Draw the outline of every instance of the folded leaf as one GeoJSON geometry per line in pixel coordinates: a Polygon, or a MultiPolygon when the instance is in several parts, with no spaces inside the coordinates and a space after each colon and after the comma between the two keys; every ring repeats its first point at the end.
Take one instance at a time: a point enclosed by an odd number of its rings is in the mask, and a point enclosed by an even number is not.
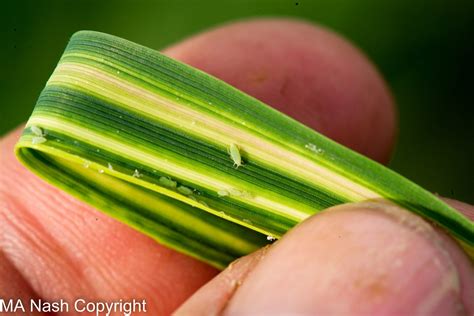
{"type": "Polygon", "coordinates": [[[30,169],[46,180],[164,244],[221,268],[234,259],[250,252],[281,236],[299,222],[323,209],[342,203],[381,199],[400,205],[442,227],[457,240],[470,256],[474,258],[474,223],[425,190],[383,166],[336,143],[242,92],[207,74],[162,55],[155,51],[113,36],[96,32],[82,31],[73,35],[58,65],[41,94],[31,117],[16,147],[17,157],[30,169]]]}

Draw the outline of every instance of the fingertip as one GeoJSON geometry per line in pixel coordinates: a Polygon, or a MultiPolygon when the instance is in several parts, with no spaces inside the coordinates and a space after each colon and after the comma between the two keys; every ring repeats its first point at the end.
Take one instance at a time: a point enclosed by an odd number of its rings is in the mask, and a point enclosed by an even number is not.
{"type": "Polygon", "coordinates": [[[375,68],[360,51],[340,36],[326,29],[303,21],[284,19],[257,19],[233,23],[205,32],[167,49],[166,53],[173,57],[205,71],[219,78],[274,107],[331,138],[372,158],[381,162],[387,162],[393,148],[396,130],[396,113],[392,97],[385,83],[375,68]]]}
{"type": "Polygon", "coordinates": [[[229,301],[248,275],[264,256],[269,248],[265,247],[253,253],[240,258],[233,262],[223,271],[208,283],[191,296],[179,309],[175,311],[174,315],[218,315],[222,313],[229,301]]]}
{"type": "Polygon", "coordinates": [[[441,238],[430,225],[414,215],[396,207],[374,204],[362,204],[335,207],[320,214],[298,226],[275,245],[252,271],[227,305],[226,314],[298,313],[307,314],[456,314],[472,311],[472,305],[467,301],[471,294],[465,284],[472,284],[474,274],[472,270],[461,273],[457,260],[468,260],[465,256],[461,258],[451,256],[450,247],[456,247],[452,242],[441,238]]]}

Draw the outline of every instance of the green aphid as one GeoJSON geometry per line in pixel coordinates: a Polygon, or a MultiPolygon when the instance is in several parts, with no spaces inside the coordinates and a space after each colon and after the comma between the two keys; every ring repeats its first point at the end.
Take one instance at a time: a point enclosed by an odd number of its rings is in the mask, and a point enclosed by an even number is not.
{"type": "Polygon", "coordinates": [[[173,189],[177,187],[177,182],[172,180],[171,179],[167,177],[161,176],[159,179],[159,183],[163,186],[169,188],[173,188],[173,189]]]}
{"type": "Polygon", "coordinates": [[[242,160],[241,155],[239,149],[236,144],[232,143],[229,147],[228,152],[230,156],[234,163],[233,165],[236,169],[240,166],[242,165],[242,160]]]}
{"type": "Polygon", "coordinates": [[[43,130],[39,127],[35,125],[31,125],[30,128],[31,132],[35,135],[39,137],[41,137],[45,135],[43,132],[43,130]]]}
{"type": "Polygon", "coordinates": [[[188,196],[192,194],[193,192],[193,190],[185,186],[179,186],[177,189],[178,192],[186,196],[188,196]]]}

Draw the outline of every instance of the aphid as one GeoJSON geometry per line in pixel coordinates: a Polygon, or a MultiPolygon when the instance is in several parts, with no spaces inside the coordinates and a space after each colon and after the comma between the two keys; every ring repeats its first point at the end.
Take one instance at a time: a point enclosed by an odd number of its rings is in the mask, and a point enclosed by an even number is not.
{"type": "Polygon", "coordinates": [[[232,144],[230,144],[228,152],[230,156],[234,163],[234,165],[233,165],[236,169],[240,166],[242,165],[242,160],[239,149],[233,142],[232,144]]]}
{"type": "Polygon", "coordinates": [[[192,189],[189,188],[185,186],[179,186],[177,189],[178,192],[184,195],[188,196],[192,194],[193,193],[192,189]]]}
{"type": "Polygon", "coordinates": [[[39,127],[35,125],[31,125],[30,128],[31,132],[35,135],[40,137],[44,136],[43,130],[39,127]]]}
{"type": "Polygon", "coordinates": [[[252,197],[251,193],[247,191],[239,190],[234,188],[230,188],[228,192],[229,192],[229,194],[233,196],[240,197],[248,198],[252,197]]]}
{"type": "Polygon", "coordinates": [[[103,169],[99,169],[98,171],[101,175],[102,173],[103,175],[104,171],[103,169]]]}
{"type": "Polygon", "coordinates": [[[306,148],[313,152],[318,154],[322,154],[324,151],[323,149],[319,147],[314,144],[310,143],[309,143],[305,145],[305,149],[306,148]]]}
{"type": "Polygon", "coordinates": [[[217,192],[218,196],[222,197],[230,195],[229,194],[229,192],[227,190],[223,189],[222,189],[217,192]]]}
{"type": "Polygon", "coordinates": [[[110,164],[112,163],[108,163],[108,169],[110,170],[114,170],[112,165],[110,164]]]}
{"type": "Polygon", "coordinates": [[[206,207],[210,207],[209,206],[206,202],[202,200],[198,200],[199,203],[206,207]]]}
{"type": "Polygon", "coordinates": [[[170,188],[176,188],[177,184],[177,182],[170,179],[166,177],[162,176],[159,178],[159,182],[162,186],[170,188]]]}
{"type": "Polygon", "coordinates": [[[240,196],[242,195],[242,191],[239,190],[234,188],[230,188],[229,190],[229,194],[235,196],[240,196]]]}
{"type": "Polygon", "coordinates": [[[132,176],[138,178],[142,177],[142,175],[136,168],[132,176]]]}
{"type": "Polygon", "coordinates": [[[32,144],[34,145],[43,143],[47,141],[47,139],[45,137],[41,136],[36,136],[32,138],[32,144]]]}

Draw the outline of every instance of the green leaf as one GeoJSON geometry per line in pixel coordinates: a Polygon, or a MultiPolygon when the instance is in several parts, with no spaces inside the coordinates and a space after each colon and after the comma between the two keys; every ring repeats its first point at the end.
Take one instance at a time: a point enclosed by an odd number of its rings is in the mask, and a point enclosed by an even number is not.
{"type": "Polygon", "coordinates": [[[425,190],[383,166],[332,141],[266,105],[217,79],[147,48],[113,36],[96,32],[82,31],[73,35],[58,65],[41,94],[32,115],[16,148],[17,157],[30,169],[46,180],[164,244],[221,268],[231,261],[268,243],[267,235],[278,238],[300,221],[321,210],[341,203],[381,199],[400,205],[442,227],[459,242],[470,256],[474,257],[474,223],[425,190]]]}

